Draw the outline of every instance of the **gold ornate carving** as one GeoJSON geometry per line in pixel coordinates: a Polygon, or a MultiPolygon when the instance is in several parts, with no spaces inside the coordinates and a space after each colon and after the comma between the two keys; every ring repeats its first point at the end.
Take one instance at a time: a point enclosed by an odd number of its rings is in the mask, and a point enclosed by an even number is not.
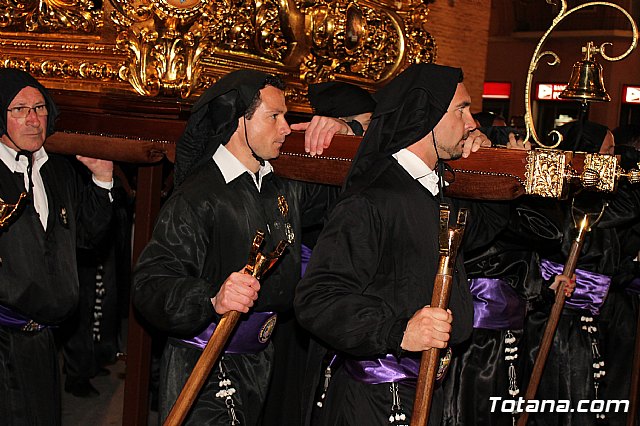
{"type": "Polygon", "coordinates": [[[245,67],[282,75],[288,84],[287,100],[294,109],[307,109],[306,88],[307,83],[334,79],[352,81],[371,89],[381,85],[412,62],[434,62],[436,50],[435,42],[424,25],[430,10],[421,0],[403,0],[396,2],[377,0],[250,0],[241,2],[229,0],[103,0],[99,3],[95,0],[0,0],[0,30],[7,31],[0,34],[0,66],[20,67],[50,79],[46,84],[97,91],[107,87],[116,91],[132,90],[144,96],[188,97],[199,92],[230,70],[245,67]],[[101,4],[102,10],[96,10],[94,4],[101,4]],[[100,81],[95,87],[86,83],[100,81]]]}
{"type": "Polygon", "coordinates": [[[566,193],[566,185],[564,184],[567,177],[567,167],[572,157],[572,153],[563,151],[534,149],[527,154],[527,168],[525,173],[526,181],[525,189],[527,194],[549,197],[560,199],[565,197],[566,193]]]}
{"type": "Polygon", "coordinates": [[[290,31],[279,3],[272,0],[252,2],[236,2],[228,1],[212,2],[187,0],[182,7],[176,7],[180,0],[143,0],[135,8],[126,0],[111,0],[115,9],[110,18],[119,30],[117,44],[120,49],[128,53],[129,59],[119,75],[129,81],[139,94],[154,96],[160,94],[188,96],[195,90],[200,89],[208,80],[199,80],[204,66],[202,61],[206,56],[225,55],[237,55],[239,59],[268,60],[274,65],[282,66],[282,62],[292,50],[295,40],[285,36],[285,28],[290,31]]]}
{"type": "Polygon", "coordinates": [[[88,80],[119,81],[118,72],[118,67],[108,62],[89,62],[78,60],[66,60],[46,58],[32,58],[28,59],[13,57],[8,57],[0,62],[0,66],[7,68],[13,68],[25,70],[37,77],[54,78],[72,78],[80,80],[88,80]]]}
{"type": "MultiPolygon", "coordinates": [[[[284,73],[293,76],[298,75],[301,82],[308,83],[340,77],[357,80],[365,85],[389,78],[400,70],[405,62],[433,61],[435,57],[435,43],[423,26],[429,9],[421,3],[406,10],[396,12],[385,5],[370,6],[354,2],[273,0],[255,0],[246,2],[190,0],[139,0],[133,5],[130,0],[110,0],[115,7],[111,19],[118,29],[118,46],[129,58],[119,76],[131,83],[135,90],[144,95],[177,94],[186,97],[203,87],[202,75],[209,73],[214,57],[247,63],[251,67],[284,73]],[[404,47],[408,44],[412,46],[406,53],[404,47]]],[[[216,74],[223,74],[219,66],[216,74]]]]}
{"type": "Polygon", "coordinates": [[[405,20],[405,28],[406,36],[409,41],[407,48],[407,62],[412,63],[416,63],[420,62],[427,63],[435,62],[437,51],[435,39],[431,35],[426,28],[428,20],[429,8],[424,4],[420,2],[417,6],[410,8],[405,20]]]}
{"type": "Polygon", "coordinates": [[[301,79],[309,83],[330,78],[335,74],[349,75],[372,81],[384,80],[400,67],[403,57],[405,42],[402,23],[398,15],[383,9],[378,10],[356,3],[320,1],[311,7],[303,9],[308,18],[308,29],[311,39],[310,51],[301,67],[301,79]]]}
{"type": "Polygon", "coordinates": [[[0,0],[0,28],[4,30],[35,32],[57,32],[62,31],[92,34],[102,27],[102,11],[96,8],[93,0],[0,0]]]}
{"type": "Polygon", "coordinates": [[[594,153],[590,154],[586,154],[583,172],[580,178],[582,183],[585,188],[606,192],[612,192],[616,189],[618,177],[618,162],[616,157],[612,155],[606,155],[594,153]]]}

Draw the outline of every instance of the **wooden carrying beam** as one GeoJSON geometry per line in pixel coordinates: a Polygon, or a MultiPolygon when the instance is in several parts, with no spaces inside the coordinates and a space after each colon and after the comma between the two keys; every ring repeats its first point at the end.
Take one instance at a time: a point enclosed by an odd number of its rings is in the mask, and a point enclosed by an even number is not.
{"type": "MultiPolygon", "coordinates": [[[[446,162],[449,166],[445,176],[448,183],[445,191],[448,196],[481,200],[511,200],[525,194],[531,194],[560,198],[566,194],[570,181],[581,174],[586,165],[584,154],[550,150],[525,151],[500,148],[483,148],[468,157],[446,162]]],[[[324,150],[322,155],[311,156],[304,151],[304,132],[292,132],[286,139],[279,158],[271,161],[276,173],[287,178],[303,181],[336,185],[342,185],[361,141],[361,137],[336,135],[329,149],[324,150]]],[[[175,162],[175,141],[150,140],[72,132],[58,132],[47,140],[46,146],[49,151],[66,154],[78,154],[93,157],[135,163],[154,163],[164,158],[175,162]]],[[[610,169],[596,168],[596,177],[610,169]]]]}
{"type": "MultiPolygon", "coordinates": [[[[446,179],[450,183],[446,190],[447,195],[469,198],[500,200],[515,198],[525,193],[524,187],[527,157],[527,153],[523,151],[494,148],[483,148],[470,157],[449,162],[451,169],[447,172],[446,179]]],[[[335,135],[331,146],[320,155],[312,157],[304,151],[304,132],[293,132],[287,137],[279,158],[271,161],[277,174],[289,178],[302,181],[335,185],[342,185],[351,165],[361,139],[360,137],[335,135]]],[[[92,157],[132,163],[154,163],[166,158],[171,162],[175,162],[175,143],[171,141],[161,141],[72,132],[58,132],[47,139],[46,145],[47,151],[69,155],[76,154],[92,157]]]]}
{"type": "Polygon", "coordinates": [[[105,159],[122,162],[147,164],[159,162],[165,157],[172,162],[175,160],[175,144],[168,141],[155,141],[123,137],[69,132],[57,132],[47,139],[46,144],[47,151],[68,155],[81,155],[89,157],[105,159]]]}

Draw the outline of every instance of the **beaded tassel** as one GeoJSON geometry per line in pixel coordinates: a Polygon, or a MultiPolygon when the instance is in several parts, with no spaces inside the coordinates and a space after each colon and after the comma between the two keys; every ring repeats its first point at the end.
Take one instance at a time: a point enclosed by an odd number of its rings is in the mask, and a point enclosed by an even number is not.
{"type": "MultiPolygon", "coordinates": [[[[515,399],[515,398],[520,392],[517,382],[517,377],[514,363],[518,357],[518,347],[516,343],[516,339],[511,330],[507,330],[504,337],[505,346],[504,351],[504,358],[508,365],[508,375],[509,383],[508,392],[511,397],[515,399]]],[[[516,412],[512,413],[512,424],[516,426],[516,412]]]]}
{"type": "Polygon", "coordinates": [[[393,399],[390,416],[389,417],[389,424],[396,426],[409,426],[407,422],[407,417],[403,410],[400,400],[398,389],[398,383],[391,383],[390,390],[392,394],[393,399]]]}
{"type": "Polygon", "coordinates": [[[218,364],[220,370],[218,375],[219,383],[220,390],[214,395],[218,398],[223,399],[229,415],[230,421],[230,425],[235,426],[241,424],[239,420],[237,419],[235,411],[235,406],[232,397],[236,392],[236,390],[232,385],[231,381],[227,376],[224,370],[223,363],[224,357],[221,357],[220,361],[218,364]]]}
{"type": "MultiPolygon", "coordinates": [[[[604,361],[599,351],[598,338],[598,328],[594,322],[594,318],[590,316],[581,316],[582,325],[581,326],[582,330],[587,332],[591,342],[591,347],[593,363],[592,365],[593,369],[593,377],[595,393],[595,399],[598,400],[599,398],[598,392],[602,379],[606,374],[604,361]]],[[[598,421],[602,421],[606,418],[604,413],[596,413],[596,418],[598,421]]]]}
{"type": "Polygon", "coordinates": [[[317,407],[322,408],[323,406],[324,400],[326,397],[327,392],[331,378],[332,371],[331,370],[331,365],[329,365],[325,370],[325,375],[324,373],[325,378],[324,381],[322,394],[321,394],[319,399],[316,403],[317,407]]]}
{"type": "Polygon", "coordinates": [[[519,389],[517,383],[516,370],[514,365],[514,361],[518,358],[518,349],[515,336],[512,334],[511,330],[507,330],[504,338],[505,346],[504,353],[505,351],[505,361],[507,361],[508,365],[509,388],[508,391],[510,396],[515,397],[519,394],[519,389]]]}
{"type": "Polygon", "coordinates": [[[97,342],[101,342],[101,335],[100,331],[101,327],[102,311],[103,298],[104,298],[106,292],[103,280],[103,275],[104,269],[102,264],[99,264],[97,267],[95,279],[95,301],[93,315],[93,322],[92,333],[93,341],[97,342]]]}

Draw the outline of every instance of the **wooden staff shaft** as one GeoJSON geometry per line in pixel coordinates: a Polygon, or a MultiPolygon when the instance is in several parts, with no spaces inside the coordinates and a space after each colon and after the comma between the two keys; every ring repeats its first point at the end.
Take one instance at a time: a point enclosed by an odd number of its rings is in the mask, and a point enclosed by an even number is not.
{"type": "Polygon", "coordinates": [[[230,311],[223,315],[223,316],[213,333],[183,388],[172,409],[165,421],[163,426],[178,426],[182,424],[198,394],[208,377],[215,363],[218,359],[227,341],[233,332],[240,318],[241,313],[236,311],[230,311]]]}
{"type": "MultiPolygon", "coordinates": [[[[544,332],[525,395],[525,400],[530,400],[534,399],[541,379],[550,350],[565,301],[564,288],[564,283],[560,283],[556,291],[555,299],[544,332]]],[[[563,274],[569,277],[573,276],[582,246],[584,242],[584,238],[578,237],[572,244],[568,258],[563,270],[563,274]]],[[[525,426],[528,419],[528,412],[524,411],[520,416],[517,425],[520,426],[525,426]]]]}
{"type": "MultiPolygon", "coordinates": [[[[436,348],[432,348],[422,352],[422,354],[418,378],[416,388],[416,392],[411,422],[411,426],[425,426],[428,420],[437,371],[439,364],[440,349],[436,348]]],[[[452,275],[439,274],[435,276],[431,307],[447,309],[449,300],[452,280],[452,275]]]]}
{"type": "Polygon", "coordinates": [[[636,425],[636,419],[638,407],[638,389],[640,382],[640,308],[637,315],[637,322],[635,344],[634,356],[629,398],[630,400],[630,409],[627,418],[626,426],[632,426],[636,425]]]}

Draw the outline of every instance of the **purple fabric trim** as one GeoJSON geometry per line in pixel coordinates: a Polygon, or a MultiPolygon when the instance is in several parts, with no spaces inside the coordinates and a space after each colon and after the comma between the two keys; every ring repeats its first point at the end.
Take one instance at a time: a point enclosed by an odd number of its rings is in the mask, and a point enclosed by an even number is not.
{"type": "MultiPolygon", "coordinates": [[[[600,308],[606,298],[612,278],[608,276],[576,268],[575,272],[576,278],[576,287],[571,297],[566,299],[565,305],[572,308],[578,309],[589,310],[592,315],[598,315],[600,308]]],[[[554,275],[562,274],[564,266],[546,259],[542,259],[540,265],[542,277],[547,281],[554,275]]]]}
{"type": "Polygon", "coordinates": [[[24,316],[15,312],[9,308],[4,306],[0,305],[0,325],[6,326],[8,327],[22,329],[25,331],[39,331],[47,327],[36,323],[35,323],[24,316]]]}
{"type": "Polygon", "coordinates": [[[394,355],[388,354],[383,358],[367,360],[362,360],[344,359],[344,366],[349,375],[357,381],[368,384],[393,383],[404,381],[416,381],[418,376],[420,365],[420,359],[404,357],[399,360],[394,355]]]}
{"type": "Polygon", "coordinates": [[[304,276],[309,261],[311,256],[312,250],[308,247],[302,243],[301,248],[301,276],[304,276]]]}
{"type": "Polygon", "coordinates": [[[640,277],[636,277],[627,285],[626,290],[629,293],[639,295],[640,293],[640,277]]]}
{"type": "Polygon", "coordinates": [[[474,328],[479,328],[497,330],[504,330],[511,329],[518,330],[523,328],[525,315],[526,305],[525,301],[520,298],[512,287],[502,279],[482,278],[469,279],[471,293],[473,297],[474,313],[474,328]]]}
{"type": "MultiPolygon", "coordinates": [[[[233,354],[252,353],[257,353],[262,351],[268,346],[272,332],[275,327],[277,316],[274,312],[254,312],[248,315],[244,315],[236,327],[226,347],[224,352],[233,354]]],[[[208,342],[217,325],[216,323],[211,323],[202,333],[189,339],[181,339],[179,340],[193,347],[203,350],[208,342]]]]}

